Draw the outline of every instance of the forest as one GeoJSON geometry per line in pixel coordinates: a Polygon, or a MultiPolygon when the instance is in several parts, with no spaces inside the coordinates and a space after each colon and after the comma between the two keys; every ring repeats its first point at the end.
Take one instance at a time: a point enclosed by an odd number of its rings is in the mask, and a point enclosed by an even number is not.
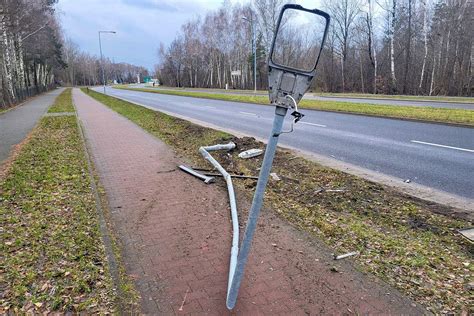
{"type": "MultiPolygon", "coordinates": [[[[317,79],[313,83],[312,90],[323,92],[348,92],[382,94],[473,96],[473,72],[474,2],[467,0],[324,0],[321,9],[331,14],[331,22],[327,38],[318,67],[317,79]]],[[[257,85],[259,89],[267,89],[267,68],[266,64],[280,9],[288,0],[254,0],[247,5],[233,4],[226,0],[219,9],[185,23],[176,37],[168,46],[161,44],[158,50],[158,63],[155,67],[156,74],[164,85],[183,87],[207,87],[220,88],[249,89],[253,87],[253,50],[256,56],[257,85]],[[253,38],[255,38],[255,51],[253,47],[253,38]],[[252,37],[252,27],[256,29],[252,37]]]]}
{"type": "MultiPolygon", "coordinates": [[[[59,85],[94,85],[102,83],[101,75],[100,58],[84,52],[70,39],[65,39],[55,7],[57,0],[0,0],[0,109],[20,102],[29,97],[45,91],[59,85]]],[[[145,68],[123,63],[114,63],[104,58],[103,62],[106,78],[113,79],[119,82],[129,82],[136,81],[136,74],[145,75],[149,74],[145,68]]]]}

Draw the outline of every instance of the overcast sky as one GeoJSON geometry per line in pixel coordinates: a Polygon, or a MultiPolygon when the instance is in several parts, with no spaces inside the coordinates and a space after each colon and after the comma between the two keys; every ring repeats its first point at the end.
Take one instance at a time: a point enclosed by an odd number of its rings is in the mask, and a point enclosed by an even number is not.
{"type": "MultiPolygon", "coordinates": [[[[168,44],[174,39],[182,24],[198,15],[204,16],[207,11],[217,9],[222,4],[222,0],[79,0],[60,0],[57,7],[66,36],[70,38],[79,45],[81,49],[92,54],[99,55],[98,30],[115,30],[117,34],[102,34],[102,46],[104,55],[117,62],[126,62],[147,67],[151,70],[157,61],[157,50],[160,42],[168,44]]],[[[318,0],[295,0],[294,2],[310,7],[314,7],[318,0]]],[[[246,3],[251,0],[231,0],[232,3],[246,3]]]]}

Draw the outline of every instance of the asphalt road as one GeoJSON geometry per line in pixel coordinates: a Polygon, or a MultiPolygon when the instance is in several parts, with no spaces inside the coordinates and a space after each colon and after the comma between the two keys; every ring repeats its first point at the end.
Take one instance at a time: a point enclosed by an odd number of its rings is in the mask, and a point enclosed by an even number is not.
{"type": "Polygon", "coordinates": [[[40,118],[45,114],[49,106],[53,103],[57,96],[61,93],[63,89],[57,89],[37,96],[17,107],[0,115],[0,163],[8,157],[14,145],[18,144],[24,139],[37,123],[40,118]]]}
{"type": "MultiPolygon", "coordinates": [[[[426,100],[421,101],[409,100],[379,99],[372,98],[354,97],[328,96],[321,96],[308,93],[302,98],[311,100],[330,101],[357,103],[400,106],[425,107],[445,108],[456,109],[463,109],[474,110],[474,97],[472,103],[453,102],[449,102],[426,100]]],[[[251,91],[235,90],[198,89],[174,88],[164,87],[163,90],[174,90],[194,92],[200,92],[218,94],[247,95],[259,95],[266,96],[269,94],[261,91],[255,93],[251,91]]],[[[143,84],[131,85],[138,88],[152,88],[143,84]]]]}
{"type": "MultiPolygon", "coordinates": [[[[404,179],[463,197],[474,198],[474,129],[463,127],[370,117],[355,115],[308,110],[302,110],[306,116],[296,127],[294,132],[280,136],[280,142],[306,151],[322,155],[388,175],[404,179]]],[[[271,129],[274,112],[274,107],[251,104],[185,97],[108,88],[108,93],[128,100],[198,120],[266,139],[271,129]]],[[[288,115],[286,126],[288,129],[290,120],[288,115]]]]}

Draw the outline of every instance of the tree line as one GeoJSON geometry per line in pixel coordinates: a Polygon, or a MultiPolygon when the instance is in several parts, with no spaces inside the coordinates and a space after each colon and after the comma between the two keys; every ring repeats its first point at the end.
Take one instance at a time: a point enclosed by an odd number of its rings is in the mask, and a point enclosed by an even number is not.
{"type": "MultiPolygon", "coordinates": [[[[353,92],[381,94],[405,94],[473,96],[473,78],[474,2],[467,0],[326,0],[321,8],[330,14],[331,22],[325,46],[322,52],[317,79],[313,83],[312,89],[316,91],[333,92],[353,92]]],[[[267,68],[266,64],[280,9],[288,0],[254,0],[246,5],[234,4],[226,0],[220,8],[185,23],[176,37],[167,48],[161,43],[158,53],[158,63],[155,67],[156,74],[164,84],[173,86],[202,87],[248,89],[253,87],[253,75],[252,22],[255,26],[256,34],[255,39],[257,63],[257,86],[261,89],[267,89],[267,68]]],[[[305,55],[302,51],[295,49],[294,55],[305,55]]],[[[291,42],[294,37],[286,39],[291,42]]]]}
{"type": "MultiPolygon", "coordinates": [[[[56,0],[0,0],[0,109],[20,102],[28,97],[48,90],[58,85],[93,85],[102,83],[99,58],[81,51],[70,39],[66,39],[61,29],[59,19],[55,11],[56,0]]],[[[107,78],[121,82],[134,82],[137,74],[146,75],[147,69],[124,63],[115,63],[106,58],[103,62],[107,78]]]]}
{"type": "Polygon", "coordinates": [[[78,45],[70,39],[65,39],[63,47],[63,56],[67,67],[61,70],[59,78],[63,82],[74,86],[79,85],[91,86],[101,84],[103,84],[102,69],[105,73],[105,79],[108,83],[112,82],[123,83],[133,83],[137,82],[137,74],[141,80],[150,74],[145,67],[133,65],[128,63],[117,63],[112,61],[108,58],[103,58],[102,61],[97,56],[81,51],[78,45]]]}

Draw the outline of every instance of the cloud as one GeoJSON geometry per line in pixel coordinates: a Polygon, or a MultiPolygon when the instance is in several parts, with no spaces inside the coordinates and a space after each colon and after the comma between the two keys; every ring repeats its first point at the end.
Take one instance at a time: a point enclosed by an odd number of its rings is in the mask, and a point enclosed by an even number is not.
{"type": "MultiPolygon", "coordinates": [[[[99,55],[98,30],[115,30],[117,34],[103,34],[102,43],[104,55],[118,62],[126,62],[147,67],[151,69],[158,60],[157,51],[160,41],[167,45],[175,38],[177,33],[185,22],[200,15],[205,15],[207,11],[219,8],[224,0],[79,0],[60,0],[57,7],[65,34],[80,46],[82,50],[92,54],[99,55]]],[[[313,0],[298,0],[294,2],[305,4],[320,2],[313,0]]],[[[252,0],[231,0],[232,3],[247,3],[252,0]]]]}
{"type": "Polygon", "coordinates": [[[67,37],[71,38],[75,42],[85,51],[95,55],[99,55],[98,36],[98,30],[115,30],[117,34],[104,34],[102,40],[104,55],[118,62],[129,62],[152,69],[157,60],[156,52],[160,42],[167,44],[174,39],[181,26],[188,20],[198,15],[203,15],[208,10],[216,9],[221,4],[221,0],[213,0],[209,1],[199,0],[190,1],[180,0],[173,1],[169,0],[83,0],[79,1],[69,0],[61,0],[58,5],[63,28],[67,37]]]}

